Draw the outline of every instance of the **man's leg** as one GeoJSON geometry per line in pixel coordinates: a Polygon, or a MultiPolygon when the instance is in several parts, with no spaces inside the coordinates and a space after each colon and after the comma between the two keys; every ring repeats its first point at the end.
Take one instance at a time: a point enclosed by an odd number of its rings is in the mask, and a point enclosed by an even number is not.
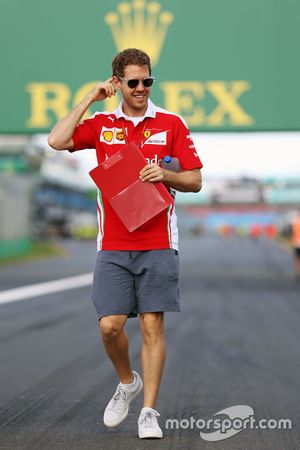
{"type": "Polygon", "coordinates": [[[129,344],[127,336],[124,330],[124,326],[127,319],[127,315],[113,315],[102,317],[100,321],[100,328],[104,345],[107,353],[113,364],[118,374],[120,381],[114,394],[105,409],[103,418],[105,426],[114,427],[118,425],[127,417],[131,401],[139,394],[143,387],[143,383],[138,373],[132,371],[128,352],[129,344]]]}
{"type": "Polygon", "coordinates": [[[134,378],[129,357],[129,343],[128,338],[124,330],[124,326],[127,320],[128,315],[113,315],[100,318],[99,324],[103,342],[106,352],[113,364],[118,374],[121,383],[128,384],[133,382],[134,378]]]}
{"type": "Polygon", "coordinates": [[[164,324],[164,312],[140,313],[140,323],[143,342],[142,345],[141,359],[144,385],[144,407],[155,408],[165,360],[165,347],[164,324]]]}

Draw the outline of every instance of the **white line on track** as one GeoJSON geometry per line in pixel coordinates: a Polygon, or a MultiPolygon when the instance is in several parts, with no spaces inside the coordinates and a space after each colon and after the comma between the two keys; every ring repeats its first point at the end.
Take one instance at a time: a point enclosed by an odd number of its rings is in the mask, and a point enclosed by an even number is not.
{"type": "Polygon", "coordinates": [[[23,300],[39,296],[48,294],[82,287],[86,286],[91,285],[93,275],[94,274],[90,273],[80,275],[52,281],[29,285],[8,290],[0,292],[0,305],[23,300]]]}

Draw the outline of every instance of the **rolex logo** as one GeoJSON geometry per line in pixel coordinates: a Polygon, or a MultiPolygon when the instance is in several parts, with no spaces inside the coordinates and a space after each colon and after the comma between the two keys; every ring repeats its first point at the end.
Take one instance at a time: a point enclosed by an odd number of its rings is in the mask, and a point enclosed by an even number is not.
{"type": "Polygon", "coordinates": [[[169,26],[173,20],[173,14],[167,11],[161,11],[161,5],[157,2],[150,2],[148,3],[144,0],[132,0],[132,2],[123,2],[118,4],[117,12],[111,12],[105,15],[105,22],[110,26],[117,49],[121,51],[127,48],[137,47],[142,49],[149,54],[153,67],[157,64],[167,31],[169,26]]]}

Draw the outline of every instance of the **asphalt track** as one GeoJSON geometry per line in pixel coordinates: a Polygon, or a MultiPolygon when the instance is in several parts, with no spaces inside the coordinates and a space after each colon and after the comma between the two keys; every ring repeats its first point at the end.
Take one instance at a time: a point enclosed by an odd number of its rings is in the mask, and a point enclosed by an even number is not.
{"type": "MultiPolygon", "coordinates": [[[[116,429],[107,429],[102,423],[102,414],[106,404],[114,390],[117,380],[111,365],[104,353],[99,337],[96,317],[90,299],[90,286],[85,286],[0,305],[0,449],[114,450],[170,449],[291,450],[300,449],[299,423],[300,419],[300,359],[299,355],[300,327],[300,283],[293,279],[291,255],[277,244],[266,241],[255,242],[245,238],[202,237],[182,237],[180,251],[181,269],[182,313],[170,313],[165,317],[168,343],[167,360],[157,408],[161,412],[160,423],[163,427],[168,418],[176,419],[186,426],[190,418],[207,420],[220,410],[237,405],[247,405],[253,408],[256,419],[288,419],[292,421],[292,430],[267,429],[247,429],[225,440],[210,442],[200,437],[198,429],[166,429],[164,440],[139,440],[137,436],[137,420],[142,400],[141,396],[133,403],[127,419],[116,429]]],[[[56,259],[7,265],[0,268],[0,291],[91,272],[95,257],[95,243],[65,242],[66,256],[56,259]]],[[[139,354],[140,340],[138,319],[130,319],[125,326],[131,341],[131,356],[134,369],[140,370],[139,354]]]]}

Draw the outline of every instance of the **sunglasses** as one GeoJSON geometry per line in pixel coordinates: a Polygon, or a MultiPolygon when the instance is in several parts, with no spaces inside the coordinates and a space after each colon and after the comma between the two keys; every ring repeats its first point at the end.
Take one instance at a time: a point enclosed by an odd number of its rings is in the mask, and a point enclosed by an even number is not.
{"type": "Polygon", "coordinates": [[[139,81],[142,81],[143,85],[147,88],[152,86],[155,80],[155,78],[153,77],[148,77],[142,80],[136,79],[132,79],[128,80],[124,78],[119,78],[120,80],[125,82],[131,90],[137,87],[139,83],[139,81]]]}

